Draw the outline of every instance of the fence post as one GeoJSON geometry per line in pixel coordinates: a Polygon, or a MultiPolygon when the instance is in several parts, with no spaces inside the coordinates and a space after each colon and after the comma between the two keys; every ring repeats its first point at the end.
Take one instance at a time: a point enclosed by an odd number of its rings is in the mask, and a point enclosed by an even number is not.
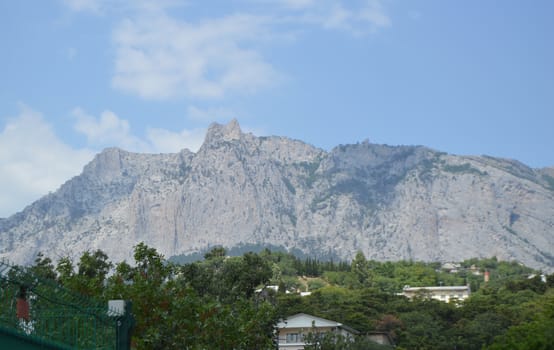
{"type": "Polygon", "coordinates": [[[117,337],[116,346],[116,350],[130,350],[131,346],[131,339],[132,331],[135,325],[135,321],[134,317],[132,313],[132,303],[129,301],[125,301],[124,314],[116,319],[116,339],[117,337]]]}

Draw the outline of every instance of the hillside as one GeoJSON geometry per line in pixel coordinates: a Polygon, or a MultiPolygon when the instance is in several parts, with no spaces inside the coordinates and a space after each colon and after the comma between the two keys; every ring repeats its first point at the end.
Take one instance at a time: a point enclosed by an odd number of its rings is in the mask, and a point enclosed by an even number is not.
{"type": "Polygon", "coordinates": [[[241,131],[237,122],[233,121],[227,125],[212,124],[198,153],[186,150],[173,154],[139,154],[113,148],[104,150],[84,168],[82,174],[68,181],[58,190],[31,204],[20,213],[0,221],[0,255],[19,263],[30,263],[39,251],[60,256],[78,256],[85,250],[103,249],[114,261],[130,259],[133,245],[143,241],[168,257],[202,251],[213,245],[231,247],[243,244],[269,245],[301,250],[307,254],[351,259],[359,249],[370,259],[387,260],[459,261],[470,258],[495,256],[502,260],[517,260],[531,267],[550,271],[554,270],[554,169],[532,169],[516,161],[482,156],[454,156],[420,146],[393,146],[372,144],[368,142],[338,146],[327,152],[300,141],[281,137],[258,137],[241,131]]]}

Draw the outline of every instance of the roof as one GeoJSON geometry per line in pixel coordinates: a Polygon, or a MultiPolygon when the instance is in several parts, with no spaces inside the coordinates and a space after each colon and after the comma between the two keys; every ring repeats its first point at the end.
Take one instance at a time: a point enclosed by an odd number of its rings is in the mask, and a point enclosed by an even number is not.
{"type": "Polygon", "coordinates": [[[339,322],[334,321],[303,313],[299,313],[288,317],[284,320],[280,321],[277,326],[279,329],[294,328],[308,328],[317,327],[315,328],[332,327],[341,328],[351,333],[356,334],[360,333],[358,331],[339,322]]]}
{"type": "Polygon", "coordinates": [[[402,290],[407,291],[418,291],[422,290],[435,291],[453,291],[462,290],[467,291],[471,290],[469,286],[435,286],[431,287],[406,287],[402,290]]]}

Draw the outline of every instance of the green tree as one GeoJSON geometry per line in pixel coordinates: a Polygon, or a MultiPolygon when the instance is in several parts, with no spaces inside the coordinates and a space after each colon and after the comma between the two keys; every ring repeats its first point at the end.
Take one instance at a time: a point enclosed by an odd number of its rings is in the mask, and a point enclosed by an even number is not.
{"type": "Polygon", "coordinates": [[[83,295],[99,298],[104,291],[104,286],[107,276],[113,265],[109,260],[107,255],[102,250],[97,250],[93,252],[87,251],[81,256],[77,265],[77,273],[74,269],[74,265],[70,257],[62,257],[58,262],[56,269],[58,276],[58,281],[66,287],[83,295]]]}
{"type": "Polygon", "coordinates": [[[103,282],[106,276],[110,270],[113,265],[109,260],[107,255],[101,250],[97,250],[91,254],[88,250],[82,255],[78,264],[78,274],[84,277],[91,279],[95,279],[101,282],[103,282]]]}
{"type": "Polygon", "coordinates": [[[241,272],[237,281],[239,286],[239,293],[242,293],[247,299],[252,297],[257,286],[268,283],[272,275],[272,269],[268,262],[264,260],[257,254],[250,252],[243,255],[240,265],[241,272]]]}
{"type": "Polygon", "coordinates": [[[271,348],[277,316],[276,309],[269,297],[259,297],[252,291],[259,282],[268,280],[271,276],[271,266],[254,254],[246,254],[242,257],[227,258],[222,254],[215,254],[205,261],[178,267],[167,263],[156,250],[141,243],[135,246],[135,267],[124,262],[117,265],[114,275],[110,277],[108,285],[108,296],[132,300],[136,323],[134,342],[137,349],[248,349],[271,348]]]}
{"type": "Polygon", "coordinates": [[[216,258],[224,258],[226,255],[226,249],[223,247],[213,247],[209,252],[205,253],[204,258],[206,260],[208,260],[216,258]]]}
{"type": "Polygon", "coordinates": [[[359,283],[363,286],[367,286],[371,284],[369,266],[369,265],[367,260],[362,251],[358,251],[355,256],[354,260],[352,261],[351,268],[352,273],[354,273],[357,278],[359,283]]]}
{"type": "Polygon", "coordinates": [[[63,284],[65,284],[71,279],[74,274],[74,267],[71,258],[67,257],[62,257],[58,262],[56,268],[57,274],[58,272],[58,277],[59,281],[63,284]]]}
{"type": "Polygon", "coordinates": [[[42,278],[54,280],[58,277],[57,276],[52,260],[48,257],[45,257],[43,253],[39,251],[33,265],[31,266],[30,271],[34,274],[42,278]]]}
{"type": "Polygon", "coordinates": [[[554,348],[554,290],[550,289],[544,295],[537,298],[522,305],[524,308],[532,311],[528,318],[523,320],[519,323],[510,327],[505,333],[498,335],[487,349],[492,350],[517,349],[515,350],[532,349],[545,350],[554,348]]]}
{"type": "Polygon", "coordinates": [[[309,350],[382,350],[393,349],[392,346],[378,344],[370,340],[363,336],[343,336],[345,335],[330,332],[326,333],[318,333],[315,331],[308,334],[304,339],[306,343],[304,349],[309,350]]]}

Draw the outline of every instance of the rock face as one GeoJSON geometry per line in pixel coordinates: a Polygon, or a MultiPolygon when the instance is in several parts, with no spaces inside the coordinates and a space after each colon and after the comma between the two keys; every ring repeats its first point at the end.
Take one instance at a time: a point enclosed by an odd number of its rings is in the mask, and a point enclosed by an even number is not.
{"type": "Polygon", "coordinates": [[[330,255],[350,260],[359,249],[369,258],[383,260],[409,259],[431,261],[459,261],[466,258],[496,256],[500,259],[519,261],[529,266],[549,271],[554,270],[554,169],[532,169],[516,161],[486,157],[448,155],[421,146],[392,146],[363,143],[339,146],[328,152],[298,141],[282,137],[257,137],[242,132],[237,122],[233,121],[227,125],[212,124],[198,153],[184,150],[176,154],[138,154],[112,148],[97,155],[84,169],[82,174],[66,182],[59,190],[44,197],[14,216],[0,220],[0,255],[19,263],[31,263],[39,250],[52,257],[79,257],[84,250],[102,249],[115,261],[130,259],[133,245],[143,241],[168,256],[198,252],[216,244],[229,247],[248,243],[296,248],[315,256],[330,255]]]}

